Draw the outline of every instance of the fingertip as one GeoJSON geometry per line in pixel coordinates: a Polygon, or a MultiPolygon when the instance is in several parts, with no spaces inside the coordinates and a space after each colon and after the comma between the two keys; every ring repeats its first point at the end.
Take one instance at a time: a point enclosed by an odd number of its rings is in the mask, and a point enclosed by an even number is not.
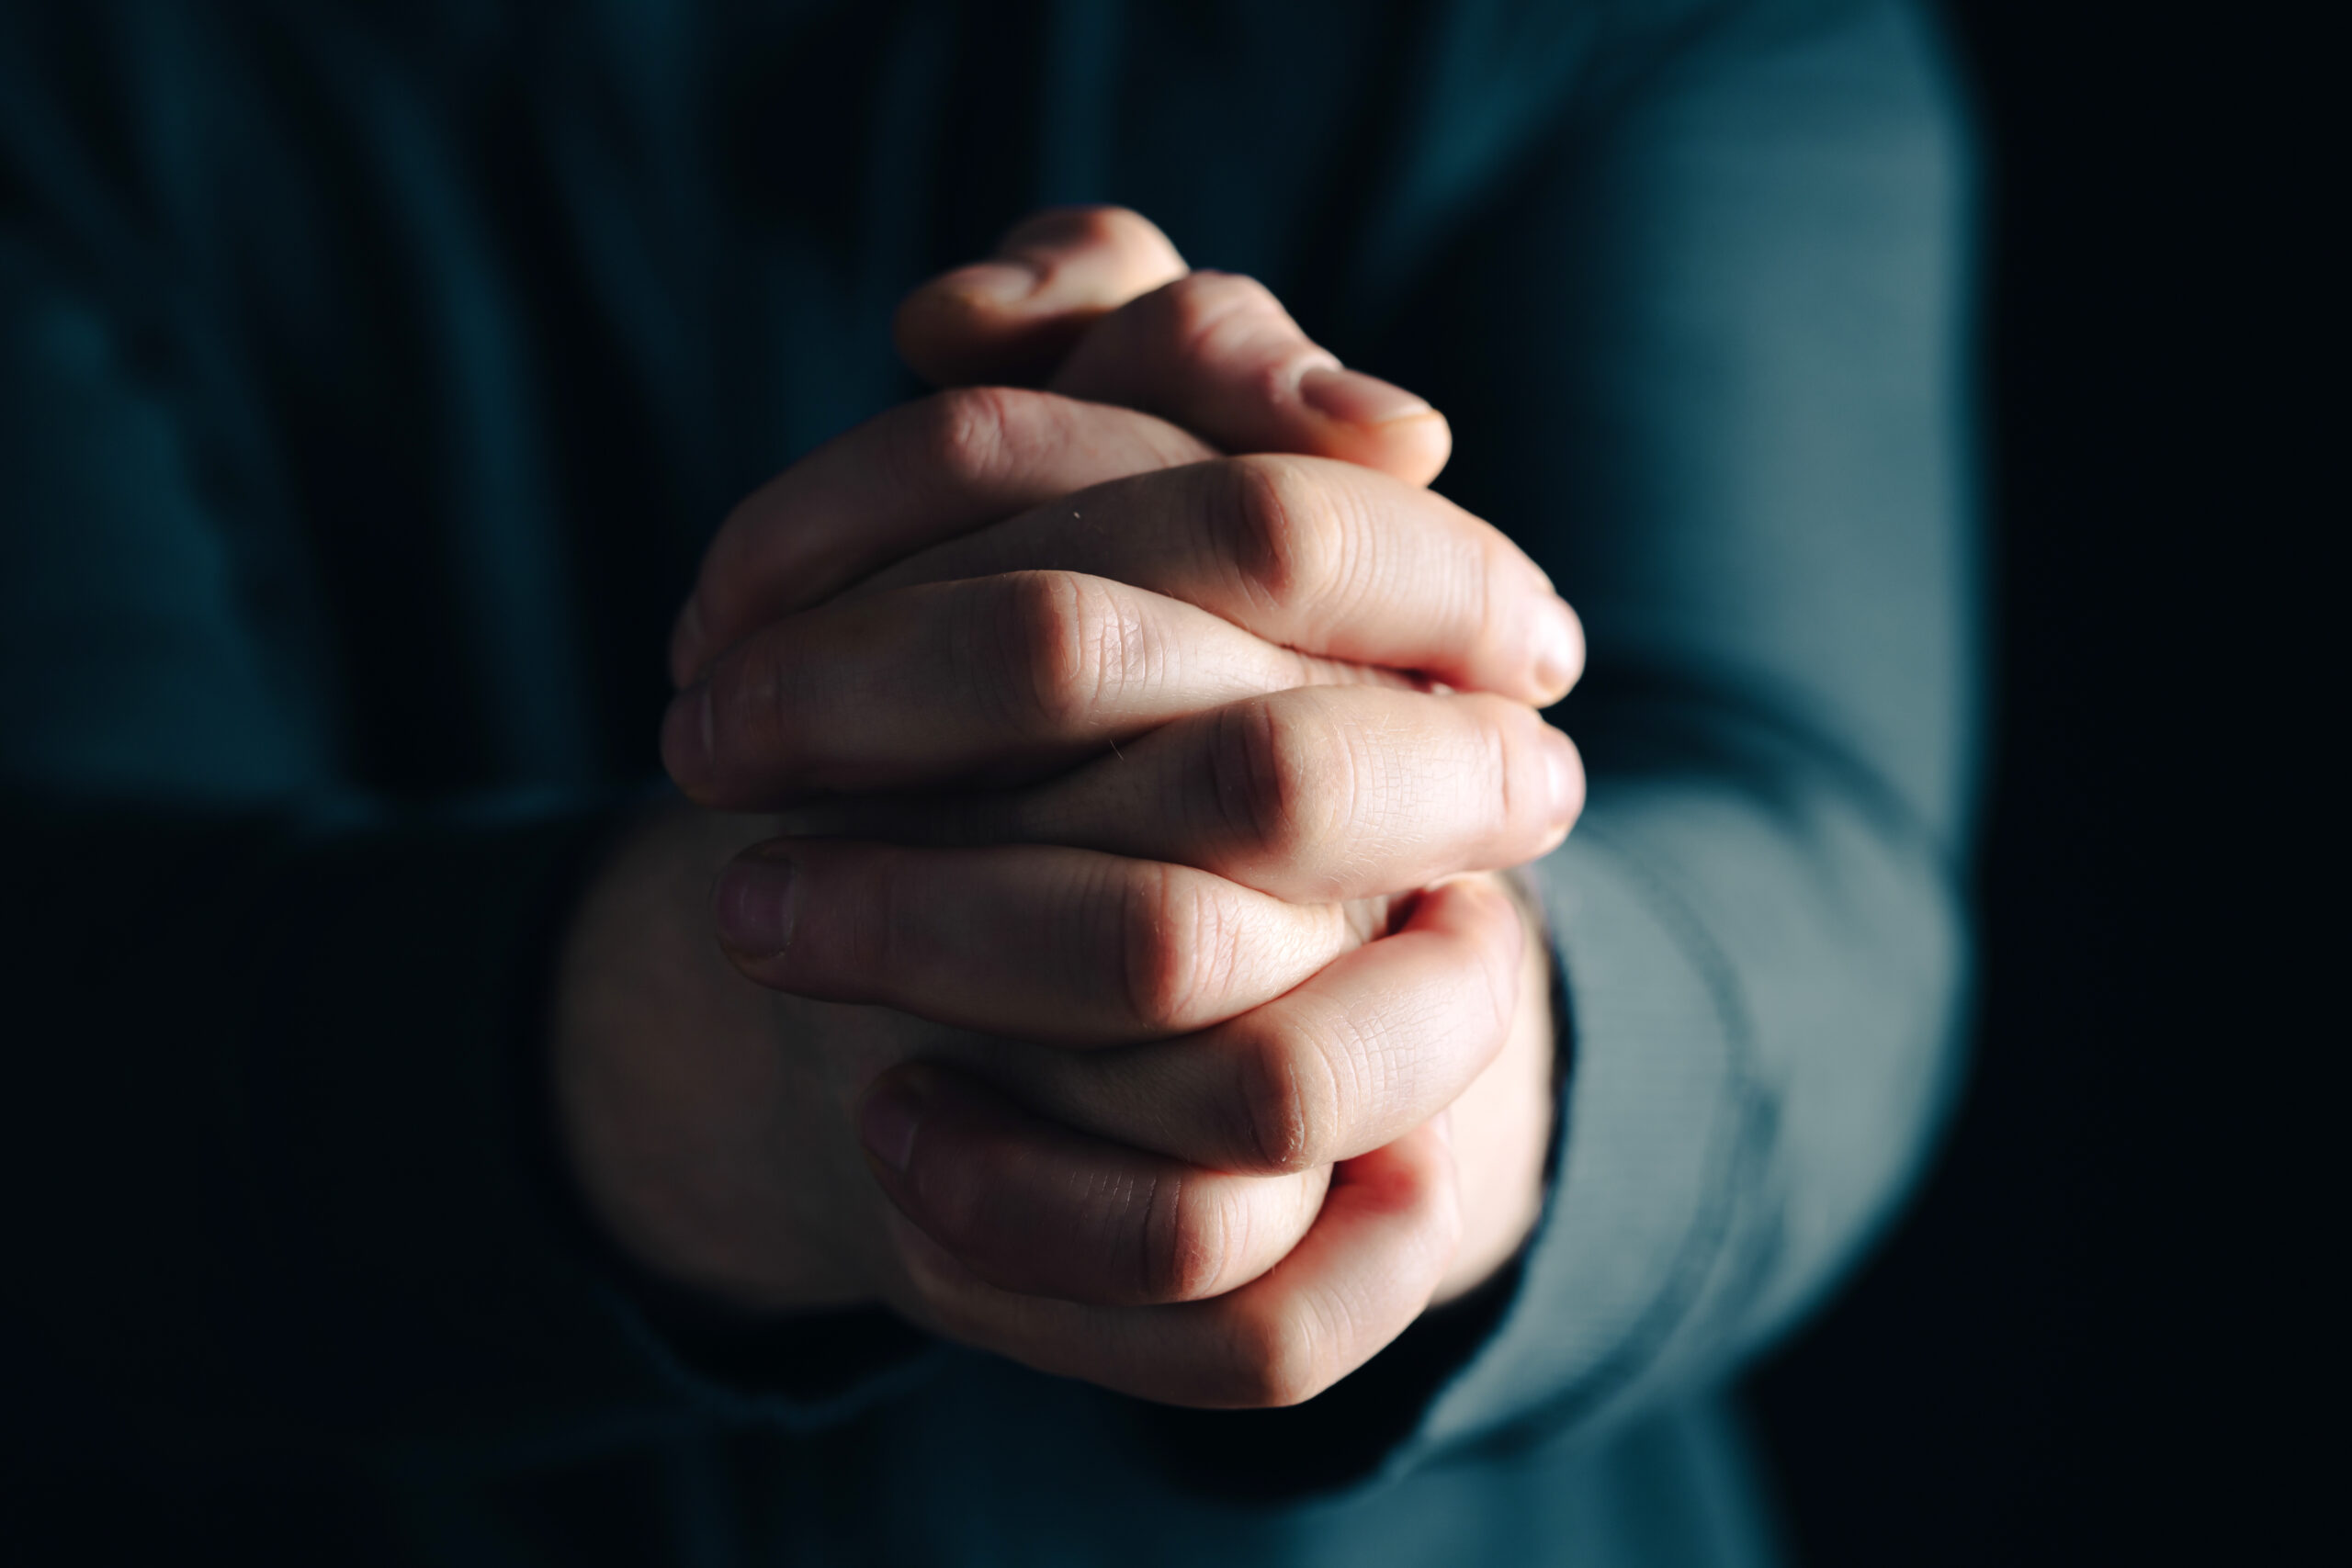
{"type": "Polygon", "coordinates": [[[1083,319],[1064,319],[1044,310],[1047,270],[1022,257],[998,257],[953,270],[919,287],[901,302],[893,318],[893,339],[901,359],[923,379],[941,387],[1034,378],[1060,356],[1083,323],[1083,319]]]}
{"type": "Polygon", "coordinates": [[[1036,297],[1046,280],[1046,270],[1030,260],[1020,256],[998,256],[952,270],[926,287],[922,292],[933,295],[943,306],[968,314],[1016,310],[1036,297]]]}
{"type": "Polygon", "coordinates": [[[1317,366],[1304,371],[1299,381],[1299,396],[1306,404],[1329,420],[1372,429],[1434,412],[1425,400],[1397,386],[1361,372],[1334,366],[1317,366]]]}
{"type": "Polygon", "coordinates": [[[1184,275],[1188,265],[1169,236],[1150,220],[1129,208],[1102,204],[1047,208],[1028,215],[1007,231],[998,242],[999,255],[1078,256],[1114,264],[1129,280],[1132,293],[1184,275]]]}
{"type": "Polygon", "coordinates": [[[720,942],[732,956],[753,964],[768,965],[792,949],[799,911],[800,878],[796,862],[771,844],[741,854],[723,870],[713,894],[714,918],[720,942]]]}
{"type": "Polygon", "coordinates": [[[873,1177],[900,1217],[966,1274],[984,1280],[989,1271],[969,1247],[975,1198],[986,1182],[978,1157],[992,1135],[1002,1132],[1002,1108],[968,1080],[923,1061],[902,1062],[878,1074],[856,1101],[853,1112],[854,1130],[873,1177]]]}
{"type": "Polygon", "coordinates": [[[965,332],[1009,314],[1018,314],[1038,296],[1046,281],[1046,270],[1022,258],[998,257],[954,269],[918,287],[902,301],[894,317],[894,330],[902,351],[930,344],[934,337],[965,332]]]}
{"type": "Polygon", "coordinates": [[[961,304],[939,293],[928,283],[911,291],[897,307],[892,321],[892,341],[901,361],[922,380],[933,386],[949,384],[944,375],[947,355],[956,343],[964,318],[961,304]]]}
{"type": "Polygon", "coordinates": [[[677,787],[690,798],[703,804],[715,773],[715,716],[709,682],[704,681],[694,683],[674,696],[663,717],[660,746],[664,769],[677,787]]]}
{"type": "Polygon", "coordinates": [[[1516,931],[1517,907],[1509,894],[1496,884],[1490,873],[1466,873],[1448,878],[1420,891],[1401,930],[1462,930],[1490,919],[1498,909],[1510,911],[1516,931]]]}
{"type": "Polygon", "coordinates": [[[1539,604],[1532,630],[1532,678],[1538,703],[1545,707],[1565,698],[1580,677],[1585,662],[1586,646],[1581,622],[1570,606],[1554,593],[1539,604]]]}
{"type": "Polygon", "coordinates": [[[1334,366],[1315,366],[1301,374],[1297,389],[1300,401],[1329,428],[1330,455],[1382,470],[1408,483],[1426,485],[1442,469],[1451,451],[1450,423],[1426,400],[1400,387],[1364,373],[1334,366]]]}
{"type": "Polygon", "coordinates": [[[1587,784],[1579,750],[1566,733],[1550,725],[1542,726],[1542,736],[1549,821],[1564,835],[1580,815],[1586,796],[1587,784]]]}
{"type": "Polygon", "coordinates": [[[1377,428],[1381,452],[1373,464],[1403,482],[1424,487],[1433,482],[1450,460],[1452,443],[1450,423],[1435,409],[1393,421],[1377,428]]]}
{"type": "Polygon", "coordinates": [[[893,335],[902,360],[928,381],[942,387],[992,382],[1031,383],[1042,379],[1066,355],[1081,333],[1103,313],[1185,274],[1183,259],[1157,226],[1128,209],[1108,207],[1046,209],[1022,220],[1004,235],[994,256],[944,273],[914,289],[894,316],[893,335]]]}

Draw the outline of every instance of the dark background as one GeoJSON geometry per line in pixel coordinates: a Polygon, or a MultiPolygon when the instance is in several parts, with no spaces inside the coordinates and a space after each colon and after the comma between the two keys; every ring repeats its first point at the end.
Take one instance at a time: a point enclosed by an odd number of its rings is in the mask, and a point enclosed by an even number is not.
{"type": "Polygon", "coordinates": [[[2321,1174],[2294,1156],[2324,1146],[2325,1061],[2343,1053],[2341,1017],[2313,1012],[2340,908],[2324,736],[2342,720],[2319,542],[2342,525],[2341,487],[2321,488],[2320,454],[2341,448],[2340,344],[2318,305],[2342,266],[2322,216],[2344,206],[2343,160],[2320,141],[2330,49],[2317,36],[2321,8],[2124,6],[2006,0],[1948,8],[1992,151],[1986,400],[1998,602],[1996,748],[1979,878],[1982,975],[1973,1084],[1942,1159],[1902,1227],[1837,1303],[1767,1364],[1752,1384],[1802,1560],[1814,1566],[2289,1561],[2301,1517],[2332,1495],[2318,1462],[2340,1444],[2299,1311],[2340,1222],[2295,1216],[2321,1174]]]}
{"type": "MultiPolygon", "coordinates": [[[[2341,1008],[2323,1009],[2342,913],[2329,799],[2344,794],[2325,743],[2346,704],[2323,680],[2336,608],[2318,544],[2346,508],[2318,468],[2343,449],[2339,346],[2322,304],[2352,271],[2323,241],[2324,215],[2346,206],[2342,168],[2323,170],[2322,115],[2344,54],[2319,37],[2323,7],[1955,0],[1949,10],[1992,150],[1986,405],[1999,615],[1996,739],[1979,879],[1982,974],[1973,1083],[1942,1158],[1904,1223],[1835,1304],[1765,1364],[1751,1384],[1801,1560],[1814,1567],[2299,1562],[2298,1525],[2341,1487],[2321,1470],[2344,1440],[2312,1371],[2342,1325],[2306,1322],[2341,1222],[2313,1214],[2334,1100],[2324,1069],[2345,1047],[2341,1008]]],[[[0,1558],[22,1521],[0,1519],[0,1558]]]]}

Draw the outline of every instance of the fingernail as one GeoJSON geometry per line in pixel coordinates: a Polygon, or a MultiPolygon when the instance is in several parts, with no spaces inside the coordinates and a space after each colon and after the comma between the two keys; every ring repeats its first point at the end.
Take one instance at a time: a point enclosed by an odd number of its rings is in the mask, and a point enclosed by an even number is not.
{"type": "Polygon", "coordinates": [[[1571,822],[1578,814],[1582,804],[1583,787],[1576,750],[1564,732],[1546,727],[1544,754],[1552,821],[1557,825],[1571,822]]]}
{"type": "Polygon", "coordinates": [[[949,293],[967,300],[1001,308],[1020,304],[1035,294],[1045,280],[1041,270],[1022,261],[1000,258],[962,267],[942,278],[938,286],[949,293]]]}
{"type": "Polygon", "coordinates": [[[862,1144],[874,1158],[900,1175],[908,1169],[922,1111],[921,1089],[902,1077],[880,1082],[868,1093],[859,1113],[859,1134],[862,1144]]]}
{"type": "Polygon", "coordinates": [[[712,759],[714,716],[709,682],[697,682],[674,696],[664,716],[661,739],[661,752],[666,771],[681,790],[691,795],[709,782],[714,771],[712,759]]]}
{"type": "Polygon", "coordinates": [[[1428,401],[1402,389],[1361,372],[1333,367],[1318,367],[1306,371],[1298,384],[1301,400],[1329,419],[1366,426],[1374,426],[1431,412],[1428,401]]]}
{"type": "Polygon", "coordinates": [[[728,946],[747,956],[770,957],[783,953],[793,940],[796,914],[794,894],[795,868],[790,859],[752,853],[736,859],[722,874],[716,895],[716,917],[720,936],[728,946]]]}
{"type": "Polygon", "coordinates": [[[1537,687],[1553,701],[1564,696],[1575,682],[1582,664],[1582,639],[1580,625],[1567,605],[1555,598],[1550,608],[1539,614],[1535,633],[1535,671],[1537,687]]]}

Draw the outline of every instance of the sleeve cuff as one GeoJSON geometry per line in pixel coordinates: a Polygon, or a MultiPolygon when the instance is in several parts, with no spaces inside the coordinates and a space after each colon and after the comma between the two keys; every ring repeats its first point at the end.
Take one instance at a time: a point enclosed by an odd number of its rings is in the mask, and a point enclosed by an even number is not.
{"type": "Polygon", "coordinates": [[[1534,871],[1565,976],[1568,1014],[1556,1020],[1564,1047],[1574,1048],[1560,1100],[1557,1162],[1544,1212],[1521,1257],[1517,1286],[1487,1341],[1433,1400],[1413,1438],[1392,1457],[1392,1468],[1410,1467],[1435,1451],[1508,1427],[1606,1427],[1611,1411],[1636,1403],[1679,1338],[1714,1317],[1717,1304],[1745,1299],[1732,1238],[1758,1228],[1739,1224],[1743,1205],[1755,1205],[1772,1121],[1731,967],[1671,891],[1602,832],[1582,829],[1534,871]]]}

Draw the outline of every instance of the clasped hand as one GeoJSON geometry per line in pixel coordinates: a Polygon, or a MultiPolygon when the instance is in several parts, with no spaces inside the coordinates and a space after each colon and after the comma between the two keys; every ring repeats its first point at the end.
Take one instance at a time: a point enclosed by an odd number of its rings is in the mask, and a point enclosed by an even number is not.
{"type": "Polygon", "coordinates": [[[1039,1367],[1152,1398],[1205,1406],[1295,1403],[1361,1365],[1429,1304],[1476,1283],[1519,1246],[1539,1203],[1551,1043],[1537,932],[1496,872],[1556,846],[1583,800],[1576,752],[1534,710],[1565,694],[1582,660],[1577,622],[1540,571],[1498,532],[1425,489],[1449,451],[1445,423],[1417,398],[1337,367],[1255,283],[1186,270],[1157,230],[1127,212],[1049,212],[1012,231],[999,257],[927,284],[900,310],[900,351],[944,391],[888,412],[819,450],[742,503],[716,537],[675,636],[663,761],[694,808],[662,813],[616,855],[573,923],[559,997],[555,1089],[567,1143],[592,1207],[642,1263],[752,1311],[884,1301],[916,1323],[1039,1367]]]}

